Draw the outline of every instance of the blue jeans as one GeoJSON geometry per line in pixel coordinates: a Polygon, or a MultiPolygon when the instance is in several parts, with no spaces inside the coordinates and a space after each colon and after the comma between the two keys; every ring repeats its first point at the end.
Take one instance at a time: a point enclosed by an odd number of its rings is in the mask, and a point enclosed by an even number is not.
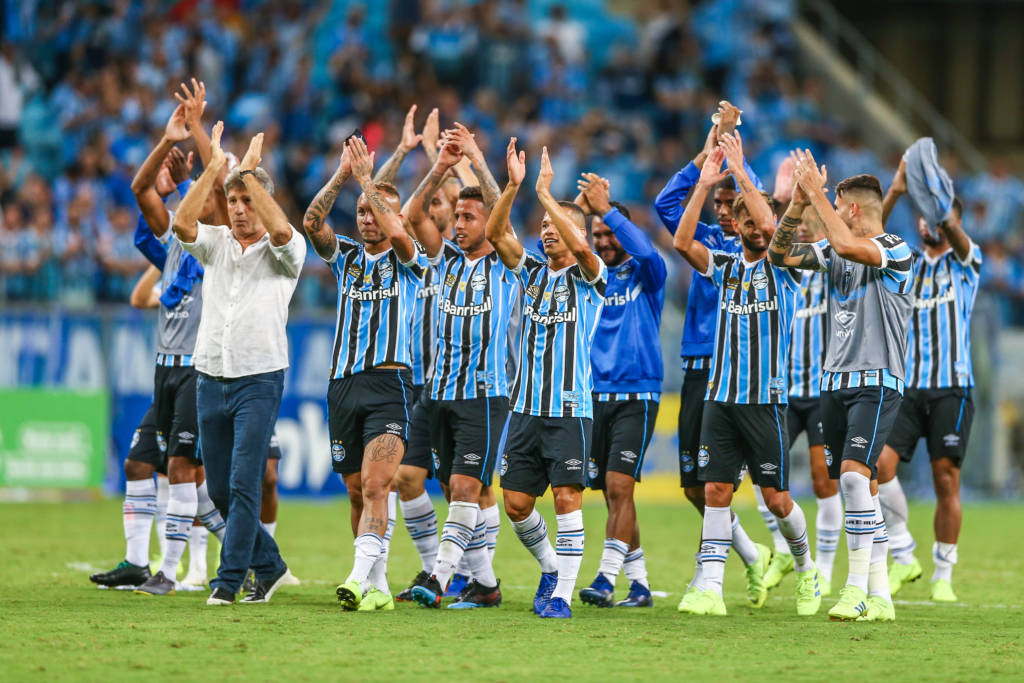
{"type": "Polygon", "coordinates": [[[259,519],[263,478],[266,466],[269,444],[282,398],[284,370],[233,379],[219,379],[200,373],[197,380],[197,406],[201,452],[211,499],[227,522],[217,577],[210,582],[211,588],[220,587],[237,594],[249,568],[253,569],[258,579],[269,579],[286,567],[275,541],[261,525],[259,519]]]}

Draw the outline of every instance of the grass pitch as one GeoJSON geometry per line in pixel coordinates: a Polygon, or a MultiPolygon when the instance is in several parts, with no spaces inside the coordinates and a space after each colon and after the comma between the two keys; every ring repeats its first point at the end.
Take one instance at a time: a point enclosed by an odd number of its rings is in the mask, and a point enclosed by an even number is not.
{"type": "MultiPolygon", "coordinates": [[[[582,680],[641,679],[760,680],[983,680],[1024,678],[1024,545],[1024,505],[976,504],[967,506],[954,585],[961,603],[942,607],[928,603],[932,507],[918,504],[910,512],[925,576],[898,595],[896,624],[831,623],[825,614],[835,598],[825,600],[818,617],[795,616],[792,576],[785,578],[760,611],[746,606],[742,565],[733,553],[726,569],[727,618],[683,616],[675,608],[691,572],[699,530],[697,513],[682,504],[643,504],[639,512],[652,588],[670,593],[648,610],[588,608],[575,601],[572,621],[538,620],[529,611],[539,569],[504,520],[495,561],[505,600],[500,608],[474,611],[426,610],[407,603],[385,613],[344,613],[335,601],[334,588],[349,572],[352,555],[347,503],[282,503],[277,534],[284,556],[304,585],[280,590],[269,605],[206,608],[206,593],[186,593],[160,598],[96,589],[86,578],[90,571],[110,568],[124,556],[119,501],[72,504],[10,504],[0,506],[0,627],[0,676],[4,680],[217,679],[523,681],[549,677],[582,680]]],[[[587,538],[579,585],[588,584],[596,572],[603,539],[604,509],[592,496],[585,507],[587,538]]],[[[411,543],[400,521],[392,545],[390,576],[394,592],[401,589],[420,567],[411,543]]],[[[739,508],[744,525],[755,540],[770,543],[756,509],[739,508]]],[[[835,584],[845,578],[845,541],[838,557],[835,584]]],[[[803,501],[808,519],[814,520],[814,501],[803,501]]],[[[540,509],[553,522],[549,496],[540,509]]],[[[624,578],[619,579],[618,594],[625,594],[624,578]]]]}

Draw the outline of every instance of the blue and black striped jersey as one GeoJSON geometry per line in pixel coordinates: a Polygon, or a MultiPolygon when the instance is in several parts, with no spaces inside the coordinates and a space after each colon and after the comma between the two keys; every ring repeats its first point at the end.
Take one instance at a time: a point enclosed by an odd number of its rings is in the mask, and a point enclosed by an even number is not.
{"type": "Polygon", "coordinates": [[[934,260],[922,254],[915,254],[914,271],[914,310],[908,330],[907,367],[907,386],[911,388],[930,389],[974,386],[971,358],[970,333],[971,318],[979,284],[982,255],[980,248],[972,242],[966,261],[961,261],[952,249],[934,260]]]}
{"type": "Polygon", "coordinates": [[[711,251],[707,271],[703,274],[718,287],[719,297],[717,328],[706,399],[719,402],[741,404],[787,404],[788,361],[789,344],[799,285],[794,271],[772,265],[764,258],[752,263],[746,262],[741,254],[711,251]]]}
{"type": "Polygon", "coordinates": [[[803,271],[801,279],[797,310],[794,317],[790,349],[789,396],[799,398],[817,398],[820,394],[820,381],[822,364],[825,352],[825,336],[827,316],[827,298],[826,273],[819,271],[803,271]]]}
{"type": "Polygon", "coordinates": [[[519,279],[501,261],[496,252],[471,261],[454,245],[446,244],[446,249],[432,260],[440,290],[437,299],[437,347],[430,381],[432,398],[436,400],[458,400],[485,397],[507,397],[509,393],[507,370],[509,321],[519,290],[519,279]]]}
{"type": "MultiPolygon", "coordinates": [[[[418,387],[427,383],[430,379],[437,345],[436,326],[437,295],[440,290],[437,268],[431,263],[425,273],[422,286],[416,293],[417,300],[413,315],[411,341],[411,367],[413,384],[418,387]]],[[[440,254],[445,257],[458,252],[457,247],[445,240],[440,254]]],[[[422,247],[417,243],[418,250],[422,251],[422,247]]]]}
{"type": "Polygon", "coordinates": [[[425,254],[420,253],[409,263],[402,264],[392,249],[373,256],[367,254],[362,244],[343,236],[337,236],[337,249],[329,262],[338,282],[337,326],[332,355],[331,378],[343,378],[382,364],[397,364],[411,366],[410,340],[417,292],[421,287],[428,265],[425,254]]]}
{"type": "Polygon", "coordinates": [[[559,271],[550,270],[545,259],[525,250],[521,263],[512,271],[519,279],[523,296],[522,323],[519,370],[514,384],[510,401],[513,412],[544,417],[592,417],[592,393],[593,385],[590,356],[594,336],[604,301],[606,271],[602,262],[600,273],[595,280],[588,282],[577,264],[559,271]]]}

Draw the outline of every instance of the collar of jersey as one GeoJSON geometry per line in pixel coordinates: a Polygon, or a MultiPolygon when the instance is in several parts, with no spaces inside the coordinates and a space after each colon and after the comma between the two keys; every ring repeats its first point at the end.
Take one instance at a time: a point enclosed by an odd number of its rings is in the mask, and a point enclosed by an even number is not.
{"type": "Polygon", "coordinates": [[[937,256],[933,258],[928,255],[926,251],[922,250],[922,255],[926,263],[933,266],[940,262],[942,260],[953,250],[951,246],[949,248],[937,256]]]}

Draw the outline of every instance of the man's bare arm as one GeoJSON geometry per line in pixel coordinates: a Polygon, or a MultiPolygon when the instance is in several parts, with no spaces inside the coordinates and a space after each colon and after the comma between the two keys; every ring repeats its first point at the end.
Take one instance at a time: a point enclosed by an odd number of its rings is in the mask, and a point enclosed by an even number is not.
{"type": "MultiPolygon", "coordinates": [[[[274,198],[260,183],[253,173],[242,173],[241,177],[251,200],[253,208],[269,234],[271,245],[276,246],[283,246],[292,240],[293,230],[285,214],[274,198]]],[[[263,132],[257,134],[251,139],[249,147],[238,167],[241,171],[256,170],[261,160],[263,137],[263,132]]]]}
{"type": "Polygon", "coordinates": [[[159,304],[159,298],[154,289],[161,276],[161,271],[151,264],[136,283],[130,295],[129,304],[136,308],[143,309],[156,308],[159,304]]]}
{"type": "Polygon", "coordinates": [[[351,174],[347,146],[342,155],[340,165],[328,182],[316,195],[304,214],[302,227],[317,253],[324,259],[331,259],[336,249],[337,239],[333,230],[325,221],[331,210],[340,190],[351,174]]]}
{"type": "Polygon", "coordinates": [[[361,186],[378,225],[389,238],[391,246],[402,263],[408,263],[416,257],[416,248],[410,236],[405,229],[401,216],[394,211],[377,187],[372,178],[374,154],[368,151],[362,138],[351,138],[346,142],[352,161],[352,173],[361,186]]]}
{"type": "Polygon", "coordinates": [[[226,157],[220,146],[220,140],[223,130],[223,123],[219,121],[214,127],[211,139],[212,152],[210,162],[206,165],[202,174],[190,187],[174,215],[173,229],[177,238],[183,242],[191,244],[195,242],[198,232],[198,219],[201,214],[208,195],[213,189],[226,162],[226,157]]]}
{"type": "Polygon", "coordinates": [[[795,268],[807,270],[819,270],[823,265],[814,244],[802,243],[794,243],[796,232],[802,220],[802,216],[808,205],[802,198],[794,197],[777,227],[769,246],[768,256],[771,263],[777,266],[795,268]]]}
{"type": "Polygon", "coordinates": [[[762,229],[773,229],[776,223],[774,215],[769,205],[746,172],[743,161],[742,140],[738,133],[733,134],[725,133],[720,135],[720,143],[729,166],[744,198],[745,205],[756,225],[762,229]]]}
{"type": "Polygon", "coordinates": [[[584,234],[580,232],[550,192],[550,187],[554,174],[546,146],[542,150],[541,166],[536,185],[537,194],[542,206],[546,210],[561,238],[576,259],[584,276],[590,281],[595,280],[601,273],[601,261],[593,251],[584,234]]]}
{"type": "Polygon", "coordinates": [[[441,250],[443,243],[443,237],[429,214],[431,201],[448,176],[449,169],[462,159],[462,155],[457,146],[450,144],[443,148],[428,174],[424,178],[406,203],[407,220],[415,238],[419,241],[430,258],[435,257],[441,250]]]}
{"type": "Polygon", "coordinates": [[[498,199],[500,192],[498,185],[486,162],[486,158],[477,144],[473,135],[465,126],[456,121],[454,130],[448,132],[448,139],[458,143],[464,155],[472,164],[472,168],[482,193],[485,206],[491,211],[498,199]]]}
{"type": "Polygon", "coordinates": [[[513,137],[508,144],[506,153],[509,181],[494,207],[489,214],[485,229],[487,239],[494,247],[505,266],[511,269],[518,267],[522,260],[524,251],[511,226],[510,219],[512,205],[525,177],[525,151],[516,151],[517,138],[513,137]]]}
{"type": "Polygon", "coordinates": [[[413,104],[407,113],[404,121],[401,139],[394,152],[380,168],[374,176],[374,183],[384,182],[393,183],[402,162],[411,150],[415,148],[422,140],[422,135],[415,134],[414,122],[417,105],[413,104]]]}
{"type": "Polygon", "coordinates": [[[907,193],[907,188],[905,170],[906,165],[904,160],[901,159],[893,180],[883,199],[882,208],[882,222],[884,226],[887,223],[892,211],[901,196],[907,193]]]}

